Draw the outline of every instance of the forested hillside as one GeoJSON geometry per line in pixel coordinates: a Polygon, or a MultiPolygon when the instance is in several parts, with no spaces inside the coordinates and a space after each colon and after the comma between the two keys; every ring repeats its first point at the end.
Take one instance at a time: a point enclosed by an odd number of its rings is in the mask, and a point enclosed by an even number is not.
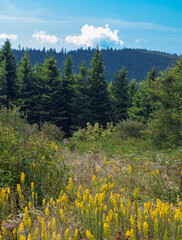
{"type": "MultiPolygon", "coordinates": [[[[161,52],[144,50],[140,49],[127,49],[127,48],[120,50],[115,50],[111,49],[101,50],[102,55],[105,68],[104,73],[105,71],[107,81],[110,82],[113,77],[114,73],[121,69],[124,66],[128,72],[128,80],[134,79],[138,82],[144,80],[148,71],[154,66],[157,72],[164,70],[168,67],[175,61],[179,59],[179,56],[161,52]]],[[[62,70],[62,65],[68,55],[71,55],[73,60],[73,70],[77,75],[79,71],[79,67],[84,59],[88,68],[94,53],[95,49],[90,49],[90,48],[86,50],[80,49],[66,53],[66,51],[62,49],[61,53],[54,50],[45,51],[45,49],[41,50],[43,51],[29,49],[30,60],[32,67],[37,63],[43,63],[46,56],[50,56],[50,52],[53,51],[55,58],[57,62],[57,66],[62,70]]],[[[24,49],[22,50],[12,50],[13,53],[16,57],[18,63],[24,55],[24,49]]]]}

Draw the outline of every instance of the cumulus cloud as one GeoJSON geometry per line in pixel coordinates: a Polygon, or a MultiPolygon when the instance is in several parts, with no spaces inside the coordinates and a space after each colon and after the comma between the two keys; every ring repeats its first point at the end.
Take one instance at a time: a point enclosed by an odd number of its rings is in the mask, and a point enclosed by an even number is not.
{"type": "Polygon", "coordinates": [[[35,38],[37,42],[40,42],[42,44],[48,43],[51,44],[55,44],[62,41],[61,40],[61,39],[54,35],[49,35],[45,33],[47,32],[43,31],[39,31],[41,32],[37,32],[32,35],[32,38],[35,38]]]}
{"type": "Polygon", "coordinates": [[[8,39],[14,41],[18,38],[18,35],[14,34],[6,34],[2,33],[4,34],[0,34],[0,39],[4,39],[4,40],[8,39]]]}
{"type": "Polygon", "coordinates": [[[92,47],[98,44],[99,45],[102,47],[110,46],[113,45],[117,45],[121,46],[123,45],[123,41],[119,39],[118,34],[118,30],[111,31],[108,24],[105,25],[105,28],[101,27],[95,27],[92,25],[90,26],[86,24],[81,28],[81,35],[70,36],[66,36],[65,40],[66,40],[67,43],[71,43],[77,46],[81,46],[92,47]]]}

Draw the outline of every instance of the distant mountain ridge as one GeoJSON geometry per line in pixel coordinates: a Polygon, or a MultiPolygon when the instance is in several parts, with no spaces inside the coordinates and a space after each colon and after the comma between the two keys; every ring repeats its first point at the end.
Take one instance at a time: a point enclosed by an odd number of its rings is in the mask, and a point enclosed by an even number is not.
{"type": "MultiPolygon", "coordinates": [[[[124,66],[128,72],[127,76],[129,80],[134,79],[139,82],[145,79],[148,71],[149,72],[154,66],[157,72],[164,70],[172,65],[176,61],[180,58],[177,54],[172,54],[156,51],[151,51],[143,49],[130,49],[126,48],[119,50],[114,50],[111,48],[104,50],[106,49],[101,50],[105,68],[105,73],[107,81],[110,82],[113,78],[114,74],[119,70],[121,70],[124,66]]],[[[66,53],[66,52],[63,48],[61,52],[56,52],[55,50],[51,49],[47,51],[44,48],[43,50],[29,49],[30,61],[33,67],[37,63],[42,64],[46,56],[48,56],[53,52],[57,61],[57,65],[62,73],[62,69],[63,63],[69,54],[72,56],[74,73],[77,74],[79,73],[79,68],[82,62],[85,61],[88,68],[90,67],[90,63],[94,53],[95,49],[89,49],[91,48],[84,49],[73,50],[66,53]]],[[[20,50],[15,50],[15,49],[11,51],[16,57],[18,63],[24,55],[24,49],[20,50]]]]}

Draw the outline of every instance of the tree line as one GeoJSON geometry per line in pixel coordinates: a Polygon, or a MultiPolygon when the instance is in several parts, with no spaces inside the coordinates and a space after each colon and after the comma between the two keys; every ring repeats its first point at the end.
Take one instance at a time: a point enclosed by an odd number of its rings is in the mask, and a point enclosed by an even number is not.
{"type": "MultiPolygon", "coordinates": [[[[108,48],[106,49],[101,49],[102,56],[104,63],[105,67],[104,72],[105,73],[107,82],[110,82],[113,78],[114,73],[120,70],[124,65],[128,72],[127,75],[129,81],[135,78],[137,82],[142,81],[146,76],[153,66],[155,66],[157,72],[164,70],[168,67],[172,65],[172,62],[179,60],[179,56],[175,54],[171,54],[162,52],[145,50],[146,49],[128,49],[130,48],[116,49],[108,48]]],[[[43,62],[47,54],[50,54],[50,52],[53,52],[56,60],[57,61],[57,65],[60,69],[62,74],[62,66],[68,55],[72,55],[73,65],[73,69],[74,73],[79,74],[79,67],[84,59],[86,63],[87,68],[89,68],[92,57],[93,58],[95,50],[90,48],[86,49],[81,48],[76,50],[67,51],[63,48],[59,53],[54,49],[45,50],[45,48],[41,50],[35,49],[28,49],[29,53],[30,61],[32,66],[35,66],[38,61],[39,64],[43,63],[43,62]]],[[[13,49],[12,52],[16,56],[17,64],[24,55],[26,49],[20,48],[19,50],[13,49]]]]}
{"type": "Polygon", "coordinates": [[[163,72],[160,77],[156,77],[156,71],[153,67],[144,80],[137,84],[135,80],[128,82],[127,73],[125,67],[116,72],[112,80],[108,85],[104,72],[104,66],[101,51],[97,48],[90,63],[90,68],[87,68],[85,61],[81,64],[78,75],[73,73],[73,61],[71,55],[68,55],[62,66],[62,74],[57,66],[54,53],[51,53],[50,56],[45,58],[43,64],[37,64],[32,68],[29,58],[29,52],[25,51],[24,55],[17,66],[15,56],[13,55],[10,42],[7,39],[0,51],[0,107],[5,107],[9,108],[13,105],[20,106],[22,112],[26,115],[29,122],[40,124],[46,122],[57,125],[69,136],[72,131],[85,127],[87,122],[94,124],[97,122],[105,127],[108,121],[116,123],[124,119],[138,120],[145,124],[149,123],[153,136],[163,139],[172,134],[179,137],[177,141],[181,139],[181,132],[174,134],[174,130],[178,131],[181,127],[182,71],[182,62],[181,60],[172,67],[163,72]]]}

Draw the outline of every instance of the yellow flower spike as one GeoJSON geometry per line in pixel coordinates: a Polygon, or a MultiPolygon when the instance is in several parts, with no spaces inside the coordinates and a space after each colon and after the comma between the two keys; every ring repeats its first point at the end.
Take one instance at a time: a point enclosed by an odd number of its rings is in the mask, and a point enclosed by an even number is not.
{"type": "Polygon", "coordinates": [[[135,199],[138,200],[139,192],[139,188],[135,187],[134,196],[135,199]]]}
{"type": "Polygon", "coordinates": [[[21,183],[23,184],[25,181],[25,175],[23,171],[21,174],[21,183]]]}
{"type": "Polygon", "coordinates": [[[44,154],[42,158],[44,161],[45,157],[44,154]]]}
{"type": "Polygon", "coordinates": [[[65,232],[65,239],[67,240],[68,238],[69,228],[67,228],[65,232]]]}
{"type": "Polygon", "coordinates": [[[61,235],[59,233],[57,236],[57,240],[61,240],[61,235]]]}
{"type": "Polygon", "coordinates": [[[27,240],[31,240],[32,238],[31,239],[31,234],[29,232],[27,240]]]}
{"type": "Polygon", "coordinates": [[[78,229],[76,229],[74,235],[74,239],[77,240],[78,238],[78,229]]]}
{"type": "Polygon", "coordinates": [[[38,238],[39,234],[39,230],[40,229],[36,228],[34,234],[33,233],[33,238],[36,238],[34,239],[38,238]]]}
{"type": "Polygon", "coordinates": [[[119,222],[118,217],[118,213],[115,213],[115,228],[118,229],[118,224],[119,222]]]}
{"type": "Polygon", "coordinates": [[[139,233],[140,235],[142,232],[141,223],[138,219],[137,225],[139,233]]]}
{"type": "Polygon", "coordinates": [[[52,220],[52,228],[54,232],[56,229],[56,219],[54,217],[52,220]]]}
{"type": "Polygon", "coordinates": [[[45,212],[47,219],[49,216],[49,209],[50,208],[46,207],[45,212]]]}
{"type": "Polygon", "coordinates": [[[132,214],[130,217],[130,222],[133,229],[135,225],[135,223],[134,216],[132,214]]]}
{"type": "Polygon", "coordinates": [[[93,180],[96,184],[97,177],[96,179],[96,175],[93,175],[93,180]]]}
{"type": "Polygon", "coordinates": [[[17,184],[17,192],[20,192],[21,191],[21,187],[20,184],[17,184]]]}
{"type": "Polygon", "coordinates": [[[57,151],[58,150],[58,146],[56,145],[55,147],[55,151],[57,151]]]}
{"type": "Polygon", "coordinates": [[[159,174],[159,170],[157,168],[156,172],[157,176],[159,174]]]}
{"type": "Polygon", "coordinates": [[[53,231],[52,240],[56,240],[56,233],[54,232],[53,231]]]}
{"type": "Polygon", "coordinates": [[[44,198],[42,201],[43,206],[45,207],[46,203],[46,200],[44,198]]]}
{"type": "Polygon", "coordinates": [[[131,237],[131,234],[129,230],[126,232],[126,237],[127,239],[131,237]]]}
{"type": "Polygon", "coordinates": [[[105,236],[107,237],[105,238],[109,238],[109,225],[106,223],[105,222],[103,226],[105,236]]]}
{"type": "Polygon", "coordinates": [[[34,189],[34,182],[32,182],[31,185],[31,191],[35,190],[34,189]]]}
{"type": "Polygon", "coordinates": [[[146,164],[149,168],[150,164],[149,161],[147,160],[146,164]]]}
{"type": "Polygon", "coordinates": [[[0,240],[2,240],[2,235],[0,235],[0,240]]]}
{"type": "Polygon", "coordinates": [[[135,234],[133,229],[131,229],[130,232],[131,236],[131,240],[135,240],[135,234]]]}
{"type": "Polygon", "coordinates": [[[31,203],[29,201],[28,204],[29,209],[31,209],[31,203]]]}
{"type": "Polygon", "coordinates": [[[94,240],[94,239],[93,235],[88,231],[90,230],[86,230],[86,235],[88,239],[89,240],[94,240]]]}
{"type": "Polygon", "coordinates": [[[148,237],[149,226],[148,225],[146,221],[145,221],[143,225],[143,230],[145,238],[146,237],[148,237]]]}

